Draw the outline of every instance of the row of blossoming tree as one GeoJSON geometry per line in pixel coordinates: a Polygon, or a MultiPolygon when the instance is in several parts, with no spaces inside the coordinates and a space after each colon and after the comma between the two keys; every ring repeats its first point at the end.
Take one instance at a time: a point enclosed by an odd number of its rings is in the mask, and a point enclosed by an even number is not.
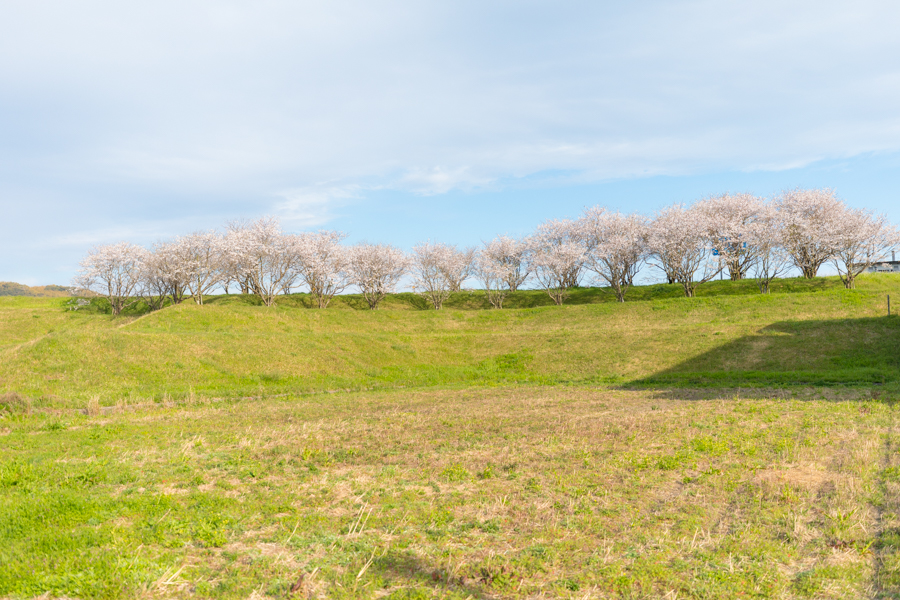
{"type": "Polygon", "coordinates": [[[766,200],[747,194],[726,194],[706,198],[689,206],[673,204],[650,217],[609,211],[601,207],[588,208],[575,220],[552,220],[539,225],[532,235],[519,239],[501,235],[477,248],[462,249],[450,244],[427,242],[415,246],[410,254],[387,244],[344,245],[345,234],[334,231],[285,233],[273,217],[229,224],[223,232],[199,232],[162,242],[148,249],[126,242],[96,247],[83,260],[74,285],[108,297],[114,314],[142,298],[153,309],[191,297],[198,305],[213,291],[237,290],[258,296],[267,307],[279,296],[297,290],[308,291],[320,308],[326,308],[333,297],[351,287],[358,289],[372,310],[408,276],[414,290],[424,296],[435,309],[440,309],[451,292],[460,290],[466,280],[478,279],[493,307],[502,308],[505,296],[529,283],[545,290],[558,305],[586,278],[608,287],[622,303],[638,271],[646,264],[659,270],[670,283],[679,283],[688,297],[693,296],[697,286],[725,273],[733,280],[753,278],[762,293],[768,293],[771,281],[794,268],[811,279],[828,260],[832,262],[845,286],[852,289],[857,274],[886,259],[898,239],[898,231],[883,216],[847,206],[828,189],[795,189],[766,200]]]}

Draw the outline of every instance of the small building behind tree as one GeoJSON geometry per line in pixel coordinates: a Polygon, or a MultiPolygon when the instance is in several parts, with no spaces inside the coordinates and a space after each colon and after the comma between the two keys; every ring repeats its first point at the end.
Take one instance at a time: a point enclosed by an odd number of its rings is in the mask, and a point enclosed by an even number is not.
{"type": "Polygon", "coordinates": [[[867,268],[864,272],[871,273],[900,273],[900,261],[896,260],[896,252],[891,252],[891,261],[884,261],[876,263],[867,268]]]}

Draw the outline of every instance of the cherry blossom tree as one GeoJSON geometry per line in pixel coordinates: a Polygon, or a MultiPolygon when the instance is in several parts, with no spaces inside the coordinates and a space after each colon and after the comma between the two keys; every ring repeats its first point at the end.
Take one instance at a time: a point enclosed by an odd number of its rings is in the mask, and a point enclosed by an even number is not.
{"type": "Polygon", "coordinates": [[[896,228],[890,224],[885,216],[862,209],[854,209],[846,208],[840,219],[841,227],[834,237],[834,252],[832,259],[841,280],[847,289],[855,288],[855,280],[858,275],[875,264],[887,260],[891,250],[900,241],[896,228]]]}
{"type": "Polygon", "coordinates": [[[153,255],[160,274],[167,282],[169,286],[169,294],[174,304],[181,304],[187,292],[187,282],[190,275],[188,267],[185,263],[183,255],[178,245],[174,242],[166,242],[153,247],[153,255]]]}
{"type": "Polygon", "coordinates": [[[693,297],[697,286],[712,279],[722,270],[723,266],[716,254],[707,236],[707,230],[702,213],[694,207],[686,208],[682,205],[673,205],[658,212],[649,227],[648,238],[648,248],[652,257],[650,264],[662,270],[670,277],[682,285],[686,297],[693,297]]]}
{"type": "Polygon", "coordinates": [[[578,222],[581,237],[586,241],[585,266],[596,274],[600,280],[610,286],[619,302],[624,302],[627,290],[632,284],[634,276],[646,258],[648,229],[647,220],[643,216],[635,214],[610,213],[597,206],[586,210],[578,222]]]}
{"type": "Polygon", "coordinates": [[[763,201],[748,193],[732,194],[726,193],[702,199],[693,206],[694,210],[698,211],[705,226],[705,235],[714,249],[714,254],[720,257],[733,281],[743,279],[756,258],[753,245],[747,243],[748,232],[762,209],[763,201]]]}
{"type": "Polygon", "coordinates": [[[169,281],[163,271],[159,255],[155,251],[148,253],[142,267],[140,278],[142,282],[140,289],[151,311],[158,310],[162,308],[170,292],[171,287],[169,281]]]}
{"type": "Polygon", "coordinates": [[[585,251],[582,245],[572,242],[567,242],[562,244],[546,247],[539,247],[534,250],[533,257],[534,274],[537,281],[553,300],[556,305],[561,305],[570,294],[573,270],[580,270],[585,259],[585,251]]]}
{"type": "Polygon", "coordinates": [[[222,243],[221,266],[221,278],[224,291],[227,295],[232,282],[238,285],[241,294],[250,294],[248,273],[251,267],[244,254],[237,252],[234,246],[238,239],[243,237],[250,221],[242,220],[234,220],[226,223],[222,243]],[[241,260],[247,260],[245,265],[241,260]]]}
{"type": "Polygon", "coordinates": [[[541,288],[547,292],[557,305],[562,304],[569,294],[569,290],[578,286],[586,255],[586,249],[578,223],[568,219],[547,221],[538,226],[535,232],[529,239],[529,243],[533,273],[541,288]]]}
{"type": "Polygon", "coordinates": [[[266,306],[273,306],[276,294],[281,290],[285,280],[296,277],[298,264],[296,241],[283,233],[277,219],[270,217],[264,217],[248,223],[230,224],[229,229],[223,241],[224,245],[223,258],[234,279],[242,283],[242,288],[258,296],[266,306]]]}
{"type": "MultiPolygon", "coordinates": [[[[539,225],[530,239],[531,252],[533,256],[542,253],[545,257],[550,255],[553,247],[568,248],[559,255],[565,254],[571,257],[577,256],[576,248],[581,249],[583,258],[586,251],[585,243],[581,236],[581,231],[577,222],[568,219],[550,220],[539,225]]],[[[560,282],[568,289],[578,287],[583,266],[583,260],[568,262],[564,261],[557,266],[567,268],[566,272],[559,273],[560,282]]]]}
{"type": "Polygon", "coordinates": [[[482,255],[489,256],[491,260],[499,265],[503,265],[505,283],[510,291],[515,292],[525,283],[531,273],[530,254],[530,244],[528,238],[513,238],[503,235],[486,244],[482,251],[482,255]]]}
{"type": "Polygon", "coordinates": [[[470,268],[466,265],[472,259],[468,253],[459,251],[454,245],[440,243],[424,242],[413,247],[411,259],[411,266],[414,290],[428,300],[436,310],[440,310],[453,289],[457,286],[459,274],[470,268]]]}
{"type": "Polygon", "coordinates": [[[344,290],[350,284],[349,259],[347,249],[340,243],[347,235],[341,232],[323,231],[304,233],[292,236],[294,243],[297,260],[296,268],[300,279],[305,284],[316,301],[318,308],[325,309],[334,296],[344,290]]]}
{"type": "Polygon", "coordinates": [[[119,316],[123,310],[139,300],[144,272],[144,262],[148,254],[145,248],[126,242],[120,242],[114,244],[98,246],[92,249],[80,264],[80,269],[73,283],[77,287],[92,291],[106,297],[109,301],[113,315],[119,316]]]}
{"type": "MultiPolygon", "coordinates": [[[[223,243],[221,258],[221,275],[222,283],[226,293],[232,281],[237,284],[241,294],[253,294],[261,297],[261,290],[252,289],[253,282],[250,273],[255,269],[251,253],[239,251],[236,245],[239,241],[249,239],[252,222],[248,220],[235,220],[227,223],[223,243]]],[[[280,225],[275,224],[280,232],[280,225]]]]}
{"type": "Polygon", "coordinates": [[[829,189],[798,189],[784,191],[774,200],[784,226],[784,246],[790,254],[794,264],[806,278],[813,278],[824,263],[834,256],[841,229],[841,219],[847,210],[844,203],[837,198],[834,191],[829,189]]]}
{"type": "Polygon", "coordinates": [[[457,249],[456,245],[449,245],[450,250],[446,254],[442,262],[441,268],[448,283],[451,292],[455,292],[460,291],[465,280],[469,278],[472,274],[474,269],[474,261],[476,253],[476,249],[472,248],[457,249]]]}
{"type": "Polygon", "coordinates": [[[180,304],[184,297],[189,276],[187,266],[180,251],[178,244],[174,242],[162,242],[154,245],[152,251],[147,254],[143,263],[143,291],[148,304],[153,311],[163,307],[166,297],[170,297],[174,304],[180,304]]]}
{"type": "Polygon", "coordinates": [[[222,279],[222,270],[226,263],[223,257],[224,242],[221,236],[214,232],[210,231],[190,234],[176,239],[174,243],[176,252],[182,264],[182,268],[186,275],[184,285],[196,303],[202,306],[203,302],[203,296],[208,294],[219,285],[222,279]]]}
{"type": "Polygon", "coordinates": [[[351,281],[362,293],[371,310],[376,310],[379,304],[388,293],[393,293],[401,279],[409,269],[410,261],[406,254],[401,250],[391,245],[362,243],[348,249],[348,271],[351,281]]]}
{"type": "Polygon", "coordinates": [[[891,248],[900,243],[900,232],[881,215],[849,208],[829,189],[793,189],[767,202],[748,194],[724,194],[707,197],[690,206],[672,205],[658,212],[653,219],[591,207],[576,221],[565,219],[544,221],[526,240],[499,236],[478,250],[431,242],[417,245],[409,257],[394,246],[363,244],[347,249],[342,243],[347,235],[333,230],[286,235],[274,217],[228,223],[224,236],[211,231],[188,234],[154,246],[152,252],[126,242],[94,248],[82,262],[75,285],[105,295],[116,315],[142,295],[152,310],[163,307],[169,296],[176,305],[188,294],[199,304],[218,287],[228,288],[235,281],[243,293],[254,293],[269,307],[278,294],[289,294],[297,285],[306,285],[319,308],[327,308],[332,298],[352,284],[359,288],[371,309],[376,309],[387,293],[394,291],[406,272],[413,274],[413,288],[437,309],[473,275],[482,280],[490,304],[501,309],[506,297],[531,276],[557,304],[562,304],[588,269],[598,284],[608,285],[622,303],[641,265],[647,263],[663,271],[669,283],[680,282],[687,297],[694,296],[697,287],[727,269],[732,281],[752,276],[763,293],[768,293],[773,278],[783,275],[792,264],[807,278],[814,277],[823,263],[832,260],[845,287],[852,288],[859,273],[886,258],[891,248]]]}
{"type": "Polygon", "coordinates": [[[755,279],[761,293],[766,294],[770,292],[770,285],[773,280],[787,271],[792,265],[792,259],[790,254],[784,246],[785,228],[776,206],[769,203],[763,203],[760,208],[755,218],[746,229],[745,235],[748,246],[752,247],[755,258],[748,271],[748,275],[755,279]]]}
{"type": "Polygon", "coordinates": [[[485,288],[488,299],[492,306],[496,308],[502,308],[503,301],[509,292],[516,291],[528,277],[530,269],[529,260],[530,249],[527,241],[511,238],[507,236],[499,236],[489,242],[484,242],[483,246],[476,256],[475,263],[475,269],[485,288]]]}
{"type": "Polygon", "coordinates": [[[503,301],[508,295],[510,291],[504,277],[505,271],[502,266],[492,261],[479,252],[475,259],[475,268],[478,278],[484,286],[487,299],[493,308],[498,309],[502,309],[503,301]]]}

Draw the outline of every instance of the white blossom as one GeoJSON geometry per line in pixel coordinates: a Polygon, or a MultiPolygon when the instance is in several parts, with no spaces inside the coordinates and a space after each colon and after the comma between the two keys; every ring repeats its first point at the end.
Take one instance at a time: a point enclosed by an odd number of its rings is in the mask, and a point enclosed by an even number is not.
{"type": "Polygon", "coordinates": [[[877,215],[862,209],[846,209],[840,219],[841,227],[834,237],[834,252],[832,260],[845,287],[849,289],[854,288],[856,276],[875,264],[887,260],[891,250],[900,240],[897,229],[889,223],[884,215],[877,215]]]}
{"type": "Polygon", "coordinates": [[[244,289],[258,296],[266,306],[272,306],[276,295],[282,288],[285,281],[296,277],[298,262],[295,242],[283,233],[277,218],[265,217],[248,223],[231,224],[225,236],[223,257],[224,265],[241,284],[244,289]]]}
{"type": "Polygon", "coordinates": [[[224,251],[224,241],[221,236],[214,232],[198,232],[177,238],[174,242],[174,250],[181,264],[179,268],[185,275],[184,286],[197,304],[203,305],[203,296],[208,294],[220,284],[223,268],[227,263],[223,257],[224,251]]]}
{"type": "Polygon", "coordinates": [[[705,229],[705,235],[715,253],[725,265],[732,281],[743,279],[756,258],[755,247],[748,242],[748,234],[763,207],[763,201],[749,193],[731,194],[726,193],[702,199],[694,205],[693,209],[699,212],[705,229]]]}
{"type": "Polygon", "coordinates": [[[456,292],[461,290],[464,282],[472,275],[474,268],[474,262],[476,251],[474,248],[465,248],[461,250],[454,245],[448,245],[448,249],[445,253],[440,267],[449,286],[450,292],[456,292]]]}
{"type": "Polygon", "coordinates": [[[393,246],[364,244],[349,248],[342,244],[347,234],[330,230],[286,235],[274,217],[228,223],[224,235],[211,231],[194,233],[156,244],[151,252],[126,242],[94,248],[83,261],[75,285],[106,295],[116,315],[141,295],[153,310],[161,308],[169,297],[176,305],[188,294],[200,305],[212,291],[238,283],[242,293],[254,293],[269,307],[278,294],[288,294],[300,284],[306,287],[320,308],[326,308],[335,295],[355,284],[373,310],[396,288],[407,271],[413,275],[413,288],[439,310],[451,292],[460,290],[469,277],[478,276],[493,307],[502,308],[505,299],[530,277],[560,305],[579,283],[585,269],[593,273],[593,281],[609,287],[622,302],[643,263],[662,269],[670,283],[680,282],[686,296],[693,296],[698,285],[727,270],[733,281],[752,275],[763,293],[793,264],[807,279],[815,276],[823,263],[832,260],[845,287],[852,288],[859,273],[886,259],[900,234],[884,216],[849,207],[829,189],[796,189],[786,191],[769,201],[746,194],[723,194],[706,197],[688,207],[678,204],[659,210],[651,220],[637,214],[622,214],[599,207],[587,208],[578,220],[546,220],[525,240],[499,236],[476,249],[429,242],[417,245],[409,257],[393,246]]]}
{"type": "Polygon", "coordinates": [[[578,222],[581,238],[586,241],[585,266],[596,274],[599,279],[611,287],[619,302],[624,302],[627,289],[633,284],[633,279],[646,257],[648,227],[646,217],[635,214],[610,213],[599,207],[594,207],[586,210],[578,222]]]}
{"type": "Polygon", "coordinates": [[[74,281],[75,286],[103,295],[109,300],[113,315],[118,315],[128,306],[136,302],[141,292],[142,278],[144,271],[144,262],[148,253],[145,248],[126,242],[121,242],[113,244],[98,246],[91,250],[80,264],[80,269],[74,281]]]}
{"type": "Polygon", "coordinates": [[[792,265],[791,255],[784,246],[785,230],[784,224],[781,220],[776,206],[770,203],[766,203],[761,206],[755,218],[745,231],[745,235],[748,246],[753,248],[754,259],[747,273],[756,281],[761,293],[769,293],[772,280],[786,272],[792,265]]]}
{"type": "Polygon", "coordinates": [[[807,279],[815,277],[821,265],[833,257],[837,248],[841,229],[841,220],[846,211],[845,205],[836,196],[832,189],[795,189],[783,192],[775,201],[784,230],[784,246],[791,256],[794,264],[807,279]]]}
{"type": "Polygon", "coordinates": [[[558,306],[569,296],[570,289],[578,286],[586,255],[586,248],[578,224],[567,219],[547,221],[538,226],[535,232],[529,239],[529,244],[534,275],[541,286],[558,306]]]}
{"type": "Polygon", "coordinates": [[[440,243],[424,242],[413,247],[412,262],[413,286],[416,292],[428,299],[434,309],[440,310],[451,291],[458,288],[461,282],[459,277],[471,269],[472,255],[469,251],[460,251],[453,245],[440,243]]]}
{"type": "Polygon", "coordinates": [[[527,241],[511,238],[507,236],[499,236],[490,242],[485,242],[476,256],[475,263],[475,269],[479,278],[483,284],[489,301],[494,308],[502,308],[503,301],[509,292],[514,292],[524,283],[530,272],[530,249],[527,241]]]}
{"type": "Polygon", "coordinates": [[[408,270],[410,261],[403,251],[391,245],[363,243],[352,247],[348,249],[348,272],[352,282],[360,291],[371,309],[375,310],[386,294],[394,292],[399,281],[408,270]]]}
{"type": "Polygon", "coordinates": [[[693,207],[686,208],[682,205],[673,205],[658,212],[649,227],[648,240],[648,248],[652,257],[650,263],[665,272],[668,278],[681,284],[687,297],[693,297],[697,286],[715,277],[723,267],[711,244],[702,212],[693,207]]]}
{"type": "Polygon", "coordinates": [[[347,250],[340,242],[347,237],[345,233],[334,231],[318,231],[289,236],[296,259],[296,270],[300,279],[308,288],[310,293],[316,301],[318,308],[326,308],[334,296],[344,290],[350,284],[349,259],[347,250]]]}
{"type": "Polygon", "coordinates": [[[189,276],[189,271],[178,246],[175,242],[162,242],[154,245],[153,250],[146,255],[143,265],[143,286],[145,297],[152,310],[161,309],[168,295],[174,304],[180,304],[184,297],[189,276]]]}

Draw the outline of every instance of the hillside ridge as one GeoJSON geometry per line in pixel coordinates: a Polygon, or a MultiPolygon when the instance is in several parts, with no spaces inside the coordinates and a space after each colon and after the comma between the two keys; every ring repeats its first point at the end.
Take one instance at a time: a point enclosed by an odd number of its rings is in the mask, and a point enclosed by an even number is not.
{"type": "Polygon", "coordinates": [[[59,285],[29,286],[15,282],[0,282],[0,296],[15,296],[38,297],[66,297],[70,295],[69,288],[59,285]]]}

